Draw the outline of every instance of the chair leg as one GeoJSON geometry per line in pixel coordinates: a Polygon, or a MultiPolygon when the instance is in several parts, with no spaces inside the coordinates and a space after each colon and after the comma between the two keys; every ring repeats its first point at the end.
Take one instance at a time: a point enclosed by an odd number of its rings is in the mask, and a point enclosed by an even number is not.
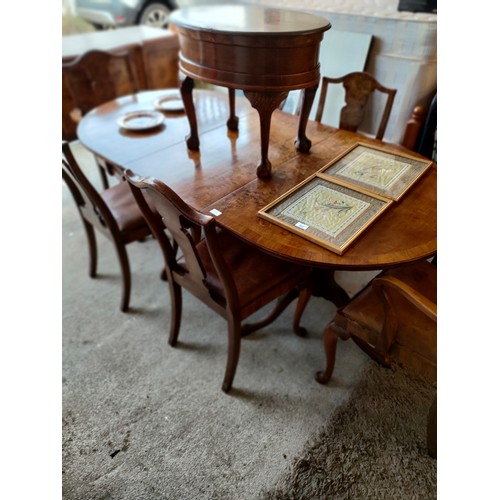
{"type": "Polygon", "coordinates": [[[335,327],[334,321],[331,321],[324,330],[323,337],[324,349],[326,357],[326,366],[324,371],[318,371],[315,375],[315,380],[321,384],[327,384],[332,375],[335,363],[337,342],[339,337],[343,340],[347,340],[350,336],[348,333],[335,327]]]}
{"type": "Polygon", "coordinates": [[[122,312],[126,312],[129,307],[131,284],[131,274],[128,256],[125,245],[121,242],[115,241],[115,245],[118,255],[121,269],[122,273],[122,293],[121,304],[120,308],[122,312]]]}
{"type": "Polygon", "coordinates": [[[94,227],[91,224],[84,220],[84,227],[87,237],[88,244],[89,248],[89,275],[91,278],[95,278],[97,273],[97,246],[94,227]]]}
{"type": "Polygon", "coordinates": [[[272,323],[286,308],[299,294],[297,288],[294,288],[278,299],[275,306],[272,310],[266,317],[259,321],[255,323],[245,324],[241,327],[241,336],[243,337],[248,335],[272,323]]]}
{"type": "Polygon", "coordinates": [[[169,284],[171,303],[171,318],[170,333],[168,342],[173,348],[176,345],[180,329],[182,312],[182,289],[171,277],[166,279],[169,284]]]}
{"type": "Polygon", "coordinates": [[[226,369],[222,386],[222,390],[226,393],[230,391],[235,374],[239,358],[241,339],[241,322],[236,320],[233,318],[228,318],[228,349],[226,369]]]}

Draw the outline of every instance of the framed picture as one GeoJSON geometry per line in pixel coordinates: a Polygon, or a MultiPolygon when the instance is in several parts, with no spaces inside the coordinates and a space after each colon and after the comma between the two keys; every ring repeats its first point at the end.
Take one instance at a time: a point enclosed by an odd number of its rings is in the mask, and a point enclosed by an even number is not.
{"type": "Polygon", "coordinates": [[[322,169],[321,173],[325,176],[364,190],[393,200],[398,201],[432,164],[432,160],[424,160],[401,153],[394,153],[369,145],[358,143],[345,153],[336,158],[322,169]]]}
{"type": "Polygon", "coordinates": [[[340,255],[348,248],[351,243],[390,206],[392,201],[377,195],[355,190],[348,186],[315,174],[262,209],[258,212],[259,216],[279,225],[340,255]]]}

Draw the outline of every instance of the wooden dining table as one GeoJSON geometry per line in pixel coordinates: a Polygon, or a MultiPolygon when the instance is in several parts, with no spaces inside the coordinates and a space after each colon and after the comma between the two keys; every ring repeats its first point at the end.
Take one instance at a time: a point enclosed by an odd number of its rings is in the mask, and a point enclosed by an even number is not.
{"type": "Polygon", "coordinates": [[[434,163],[397,203],[393,203],[380,218],[359,236],[345,252],[340,255],[260,217],[258,211],[319,170],[332,160],[359,142],[380,147],[389,152],[410,153],[417,158],[423,158],[399,145],[387,143],[311,121],[308,125],[312,146],[309,153],[298,152],[288,138],[297,125],[297,116],[276,110],[273,117],[275,124],[270,137],[269,154],[274,164],[272,177],[264,179],[255,176],[254,159],[260,148],[259,115],[245,99],[236,99],[236,110],[240,116],[239,131],[228,130],[226,123],[229,112],[226,93],[217,91],[195,89],[194,98],[203,148],[194,152],[186,146],[185,137],[190,131],[187,117],[182,111],[166,113],[164,124],[151,130],[129,131],[119,127],[116,122],[123,114],[141,110],[153,110],[155,101],[170,90],[145,91],[108,102],[88,113],[79,124],[77,134],[83,145],[115,168],[117,172],[130,169],[138,175],[155,177],[166,183],[194,208],[208,214],[215,209],[218,224],[249,243],[282,259],[329,270],[375,270],[399,265],[432,256],[437,252],[437,169],[434,163]]]}
{"type": "Polygon", "coordinates": [[[174,190],[190,205],[206,214],[216,216],[217,223],[243,240],[279,258],[313,267],[315,280],[314,294],[333,301],[338,307],[344,306],[350,298],[334,279],[335,270],[379,270],[431,257],[437,253],[437,166],[433,163],[403,197],[394,203],[350,245],[342,255],[303,237],[259,216],[259,211],[312,175],[350,148],[359,143],[376,146],[388,152],[410,154],[416,158],[424,159],[399,145],[386,143],[315,122],[307,123],[312,145],[309,154],[298,151],[289,139],[297,125],[297,116],[276,110],[269,145],[269,156],[273,164],[273,176],[266,178],[256,177],[254,159],[260,148],[259,116],[246,99],[236,98],[236,111],[240,118],[238,131],[227,129],[226,122],[230,112],[226,92],[194,89],[194,102],[199,123],[200,142],[204,146],[198,151],[189,150],[184,139],[191,132],[188,120],[182,109],[165,113],[163,124],[149,130],[133,131],[122,129],[116,122],[127,113],[155,110],[155,102],[175,89],[142,92],[119,98],[101,105],[86,115],[79,124],[77,132],[81,143],[96,155],[106,161],[112,170],[119,176],[128,168],[138,175],[160,179],[174,190]]]}

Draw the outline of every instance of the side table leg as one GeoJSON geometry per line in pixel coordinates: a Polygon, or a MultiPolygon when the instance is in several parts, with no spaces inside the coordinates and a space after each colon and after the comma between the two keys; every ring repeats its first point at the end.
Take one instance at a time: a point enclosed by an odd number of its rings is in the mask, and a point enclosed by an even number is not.
{"type": "Polygon", "coordinates": [[[261,151],[261,160],[257,168],[257,176],[260,178],[269,178],[272,174],[272,165],[268,158],[268,151],[270,130],[271,116],[275,109],[277,109],[281,103],[287,96],[289,92],[264,92],[244,91],[245,95],[253,107],[258,111],[260,119],[261,151]]]}
{"type": "Polygon", "coordinates": [[[312,88],[308,88],[303,91],[303,100],[300,114],[299,123],[298,133],[297,137],[295,141],[295,146],[298,151],[305,153],[309,153],[311,146],[311,142],[306,136],[305,132],[310,113],[314,99],[317,88],[317,86],[312,88]]]}
{"type": "Polygon", "coordinates": [[[183,81],[180,90],[185,110],[190,126],[190,134],[186,137],[186,141],[188,149],[198,151],[199,149],[199,140],[197,122],[192,93],[193,93],[194,82],[192,78],[186,77],[183,81]]]}
{"type": "Polygon", "coordinates": [[[229,93],[229,103],[230,115],[227,124],[228,129],[234,131],[238,131],[238,125],[239,119],[236,115],[235,110],[235,89],[230,88],[228,89],[229,93]]]}

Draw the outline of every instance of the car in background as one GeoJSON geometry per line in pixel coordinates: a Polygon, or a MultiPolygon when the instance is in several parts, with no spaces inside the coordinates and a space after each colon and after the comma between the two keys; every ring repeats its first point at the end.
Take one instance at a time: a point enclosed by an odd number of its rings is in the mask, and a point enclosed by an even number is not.
{"type": "Polygon", "coordinates": [[[168,26],[171,12],[178,7],[176,1],[172,0],[76,0],[76,15],[100,29],[114,28],[138,25],[144,25],[161,28],[165,28],[168,26]]]}

